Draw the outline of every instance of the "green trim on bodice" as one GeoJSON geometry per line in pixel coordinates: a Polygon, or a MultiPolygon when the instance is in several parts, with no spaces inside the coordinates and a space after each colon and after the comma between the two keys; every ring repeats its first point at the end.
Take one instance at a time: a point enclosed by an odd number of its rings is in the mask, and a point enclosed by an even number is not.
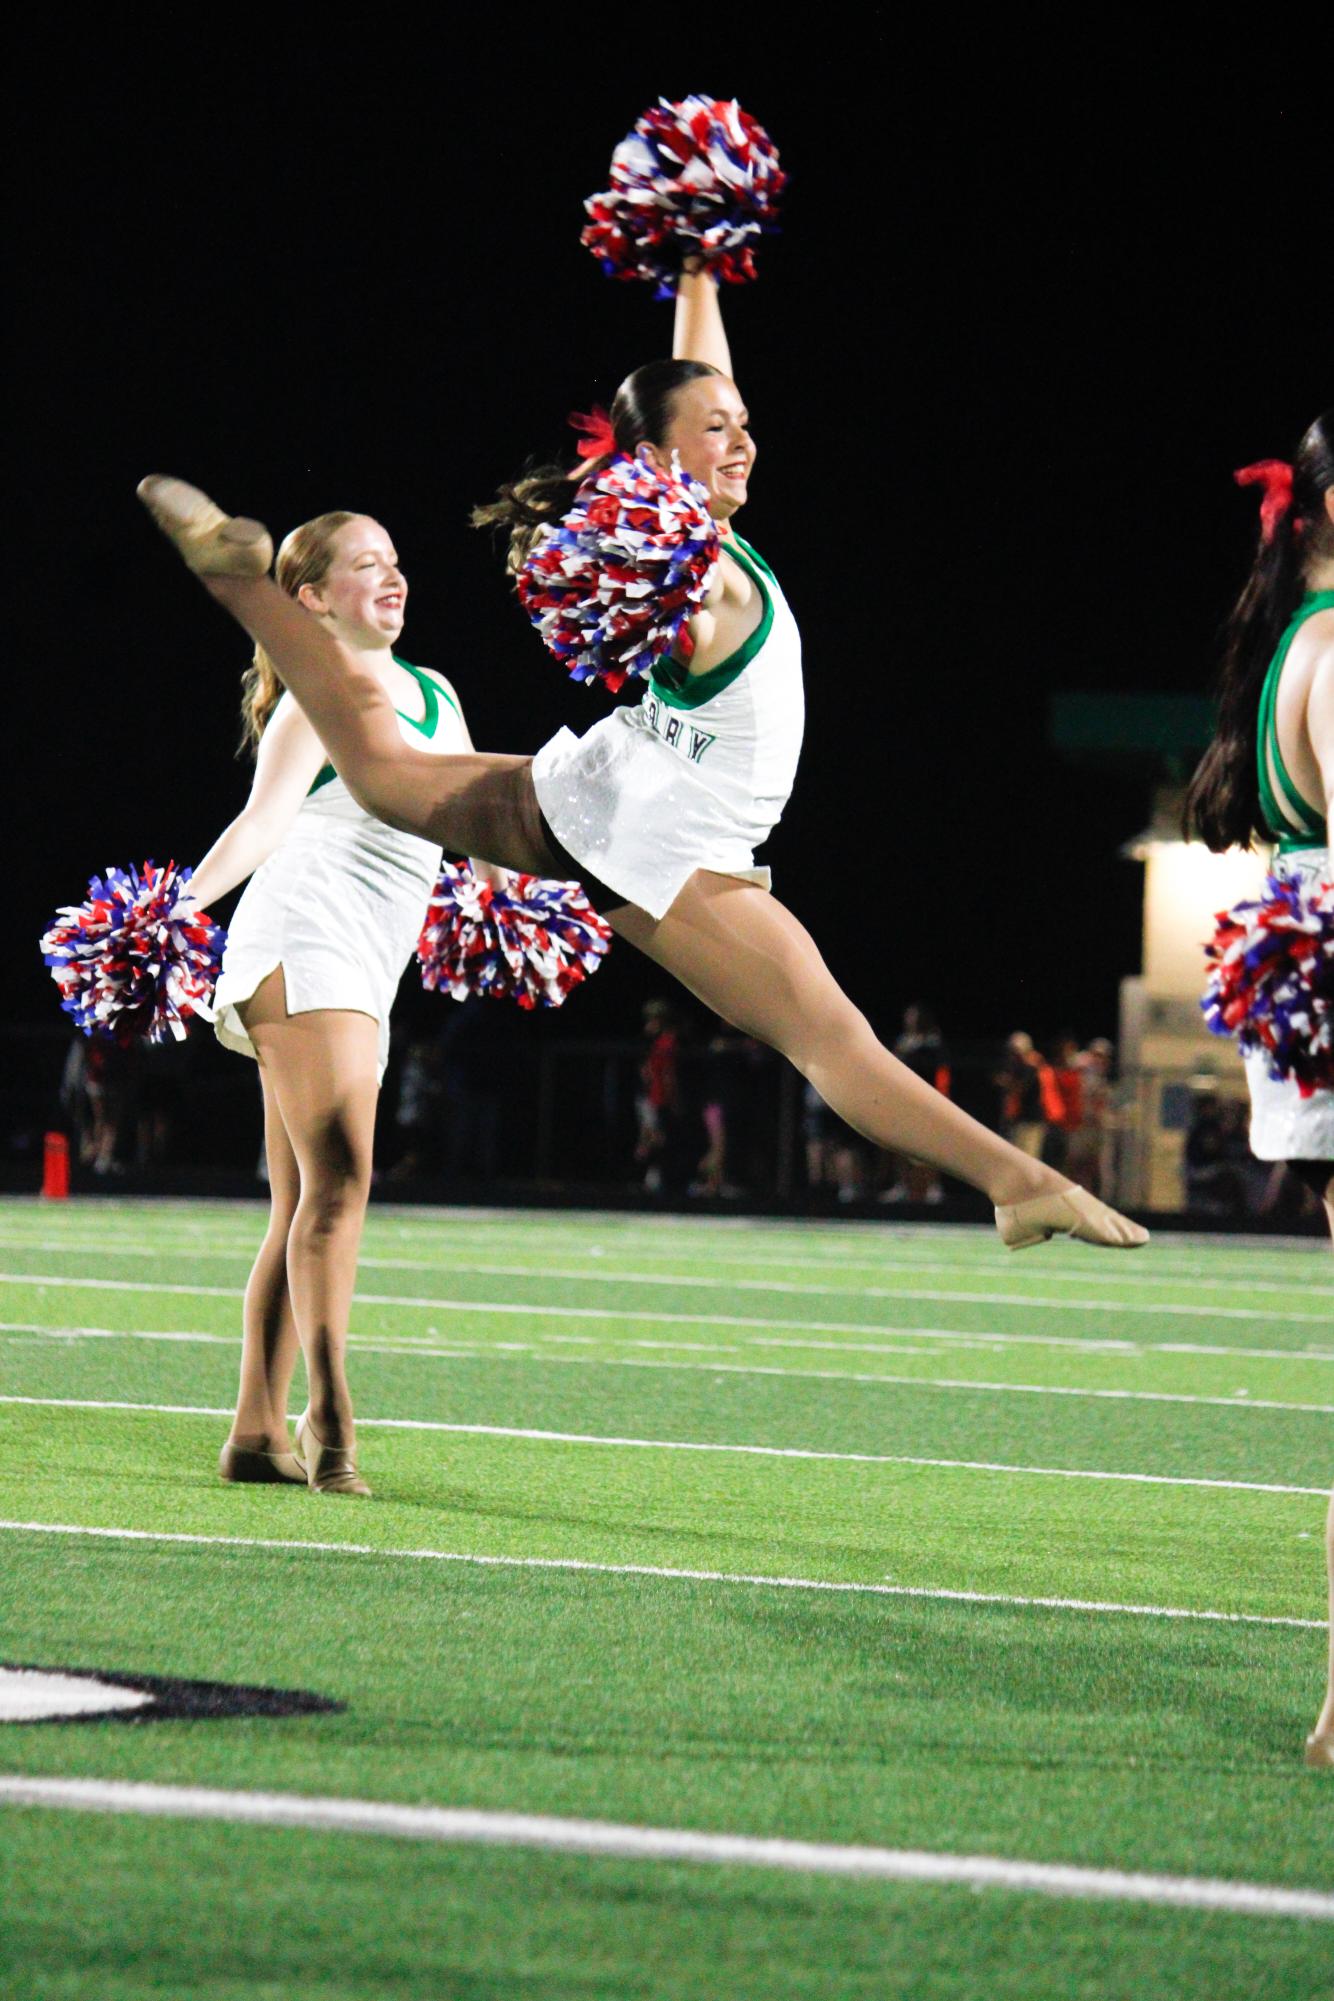
{"type": "MultiPolygon", "coordinates": [[[[434,738],[438,724],[440,704],[442,697],[461,716],[458,706],[449,693],[424,671],[391,654],[395,663],[415,678],[422,691],[425,712],[420,720],[395,709],[398,716],[429,740],[434,738]]],[[[310,797],[337,776],[333,764],[325,764],[305,795],[310,797]]]]}
{"type": "Polygon", "coordinates": [[[648,683],[653,693],[669,707],[693,710],[718,695],[744,671],[766,643],[773,625],[774,607],[768,584],[777,582],[764,560],[733,531],[721,546],[753,581],[760,592],[763,609],[758,625],[741,646],[717,666],[701,674],[691,675],[686,665],[669,657],[658,662],[653,669],[648,683]]]}

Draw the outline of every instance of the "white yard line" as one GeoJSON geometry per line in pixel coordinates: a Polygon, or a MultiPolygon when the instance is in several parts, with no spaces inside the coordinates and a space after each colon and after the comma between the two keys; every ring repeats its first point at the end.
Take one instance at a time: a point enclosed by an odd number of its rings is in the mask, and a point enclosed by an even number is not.
{"type": "MultiPolygon", "coordinates": [[[[427,1338],[405,1337],[396,1343],[369,1339],[352,1333],[348,1344],[361,1353],[483,1362],[536,1361],[544,1365],[626,1368],[774,1378],[795,1382],[841,1382],[927,1390],[961,1390],[984,1393],[1067,1396],[1120,1401],[1147,1401],[1242,1410],[1261,1410],[1334,1415],[1334,1405],[1255,1398],[1249,1395],[1217,1396],[1128,1389],[1025,1384],[824,1369],[795,1369],[774,1365],[711,1361],[681,1361],[625,1355],[573,1355],[521,1342],[496,1342],[483,1346],[437,1346],[427,1338]]],[[[66,1340],[88,1338],[202,1343],[236,1346],[238,1337],[191,1333],[83,1328],[35,1331],[38,1339],[66,1340]]],[[[632,1341],[623,1345],[642,1347],[706,1347],[702,1345],[632,1341]]],[[[708,1346],[709,1355],[736,1353],[736,1348],[708,1346]]],[[[583,1336],[549,1336],[548,1341],[583,1341],[583,1336]]],[[[0,1323],[21,1333],[29,1331],[22,1323],[0,1323]]]]}
{"type": "MultiPolygon", "coordinates": [[[[519,1302],[357,1291],[353,1303],[542,1318],[562,1318],[776,1329],[867,1335],[879,1332],[917,1334],[917,1328],[878,1328],[875,1323],[804,1319],[793,1320],[759,1316],[590,1307],[544,1302],[519,1302]]],[[[0,1283],[58,1289],[127,1291],[141,1294],[242,1299],[243,1288],[180,1282],[153,1282],[101,1277],[78,1277],[61,1274],[3,1274],[0,1283]]],[[[1014,1304],[1050,1310],[1125,1312],[1124,1306],[1100,1302],[1049,1302],[1016,1296],[914,1290],[885,1296],[982,1304],[1014,1304]]],[[[1141,1310],[1159,1315],[1312,1323],[1328,1330],[1330,1315],[1174,1305],[1141,1310]]]]}
{"type": "MultiPolygon", "coordinates": [[[[877,1286],[858,1279],[847,1282],[847,1274],[860,1271],[882,1278],[891,1273],[959,1273],[958,1261],[879,1258],[860,1262],[844,1257],[782,1259],[786,1269],[817,1271],[836,1261],[838,1276],[827,1283],[807,1283],[761,1277],[733,1278],[632,1269],[624,1271],[587,1266],[556,1268],[546,1264],[478,1263],[449,1254],[428,1258],[383,1255],[364,1250],[358,1262],[362,1268],[429,1272],[586,1280],[592,1283],[726,1288],[812,1295],[907,1296],[898,1285],[877,1286]]],[[[1334,1299],[1334,1286],[1321,1286],[1298,1276],[1255,1280],[1245,1275],[1217,1276],[1110,1271],[1061,1272],[1044,1269],[1033,1274],[1038,1284],[1102,1283],[1124,1287],[1295,1293],[1334,1299]]],[[[32,1253],[49,1252],[99,1256],[143,1256],[141,1244],[121,1250],[105,1241],[0,1236],[0,1247],[32,1253]]],[[[197,1257],[253,1261],[259,1234],[253,1241],[209,1242],[191,1253],[197,1257]]],[[[148,1247],[148,1255],[166,1258],[179,1255],[179,1242],[166,1240],[148,1247]]],[[[710,1250],[709,1263],[760,1264],[761,1256],[717,1258],[710,1250]]],[[[1080,1303],[1048,1300],[1039,1293],[1021,1296],[1034,1305],[1075,1305],[1080,1303]]],[[[972,1270],[1008,1272],[1014,1267],[997,1261],[987,1266],[973,1265],[972,1270]]],[[[584,1256],[605,1255],[589,1248],[584,1256]]],[[[566,1254],[573,1247],[563,1238],[566,1254]]],[[[1013,1302],[1018,1295],[999,1295],[1013,1302]]],[[[1141,1311],[1160,1311],[1146,1304],[1141,1311]]],[[[461,1240],[451,1235],[451,1247],[461,1240]]]]}
{"type": "MultiPolygon", "coordinates": [[[[1089,1299],[1051,1299],[1030,1293],[979,1291],[900,1285],[824,1285],[754,1278],[717,1278],[696,1273],[651,1274],[595,1269],[584,1266],[533,1266],[482,1262],[391,1260],[367,1255],[359,1261],[364,1268],[440,1270],[452,1281],[466,1276],[516,1278],[550,1282],[723,1291],[748,1291],[786,1296],[826,1297],[840,1294],[863,1299],[1017,1306],[1053,1312],[1138,1314],[1157,1316],[1313,1324],[1329,1330],[1330,1313],[1206,1304],[1146,1303],[1130,1306],[1123,1300],[1089,1299]]],[[[144,1291],[183,1290],[230,1296],[236,1289],[40,1274],[3,1274],[4,1282],[19,1284],[60,1284],[131,1288],[144,1291]]],[[[362,1293],[357,1296],[382,1303],[438,1303],[413,1299],[412,1295],[377,1295],[362,1293]]],[[[819,1323],[833,1328],[843,1323],[819,1323]]]]}
{"type": "MultiPolygon", "coordinates": [[[[543,1428],[357,1415],[358,1428],[453,1434],[625,1449],[708,1454],[713,1453],[805,1461],[913,1467],[998,1474],[1114,1482],[1326,1498],[1328,1488],[1227,1479],[963,1460],[950,1458],[724,1442],[651,1439],[632,1436],[572,1433],[543,1428]]],[[[122,1401],[2,1394],[0,1405],[223,1418],[231,1418],[232,1408],[122,1401]]]]}
{"type": "Polygon", "coordinates": [[[85,1779],[2,1778],[0,1805],[221,1822],[656,1862],[752,1867],[847,1878],[945,1885],[1086,1900],[1123,1902],[1248,1915],[1334,1921],[1334,1896],[1317,1890],[1039,1862],[623,1824],[516,1812],[400,1805],[390,1802],[85,1779]]]}
{"type": "Polygon", "coordinates": [[[258,1538],[0,1519],[0,1532],[29,1533],[198,1547],[317,1553],[401,1561],[427,1561],[477,1567],[596,1574],[859,1596],[883,1597],[1155,1618],[1168,1620],[1326,1631],[1326,1621],[1291,1616],[1094,1601],[1065,1597],[1040,1597],[880,1582],[814,1579],[560,1558],[462,1553],[301,1539],[258,1538]]]}

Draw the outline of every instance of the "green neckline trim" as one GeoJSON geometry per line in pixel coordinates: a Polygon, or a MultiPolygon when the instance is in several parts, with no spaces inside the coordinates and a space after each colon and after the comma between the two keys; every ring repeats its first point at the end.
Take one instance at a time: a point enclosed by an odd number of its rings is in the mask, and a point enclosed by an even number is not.
{"type": "Polygon", "coordinates": [[[772,572],[754,550],[733,532],[722,547],[751,576],[760,592],[763,607],[760,622],[740,647],[717,666],[700,675],[690,675],[687,667],[676,661],[659,662],[652,671],[649,684],[654,694],[671,707],[692,711],[718,695],[742,673],[760,651],[770,635],[774,618],[774,606],[769,584],[777,584],[772,572]]]}
{"type": "MultiPolygon", "coordinates": [[[[393,661],[415,678],[423,693],[424,714],[421,719],[414,718],[399,710],[394,710],[400,719],[418,731],[429,740],[433,738],[438,727],[440,703],[443,698],[462,717],[458,706],[446,690],[438,685],[425,671],[392,654],[393,661]]],[[[337,774],[332,764],[325,764],[308,790],[308,798],[332,780],[337,774]]]]}
{"type": "Polygon", "coordinates": [[[1334,590],[1309,593],[1302,601],[1281,638],[1268,671],[1261,696],[1257,746],[1259,793],[1264,820],[1281,853],[1327,844],[1328,833],[1323,816],[1303,798],[1286,767],[1279,744],[1276,725],[1277,693],[1283,667],[1297,633],[1311,615],[1334,607],[1334,590]]]}

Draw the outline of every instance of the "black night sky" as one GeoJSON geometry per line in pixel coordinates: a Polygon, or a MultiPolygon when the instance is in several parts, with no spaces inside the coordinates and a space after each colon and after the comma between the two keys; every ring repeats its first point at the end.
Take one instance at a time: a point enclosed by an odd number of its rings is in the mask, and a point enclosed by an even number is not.
{"type": "MultiPolygon", "coordinates": [[[[569,450],[563,419],[670,344],[670,312],[641,288],[608,284],[578,241],[583,196],[604,184],[611,148],[655,94],[734,93],[771,130],[791,175],[783,236],[762,250],[760,283],[726,293],[729,329],[761,456],[743,527],[781,577],[804,631],[809,709],[804,768],[768,858],[778,887],[883,1029],[909,998],[931,997],[955,1036],[1114,1032],[1117,980],[1138,966],[1139,870],[1116,853],[1147,815],[1150,771],[1066,765],[1046,742],[1054,690],[1198,692],[1209,683],[1218,624],[1245,570],[1255,515],[1229,481],[1234,465],[1288,451],[1330,392],[1330,318],[1309,277],[1328,214],[1300,93],[1243,64],[1220,90],[1135,52],[1052,44],[914,52],[875,8],[830,39],[711,32],[691,54],[680,9],[671,37],[530,41],[524,12],[497,17],[496,29],[407,28],[399,15],[330,16],[302,31],[202,13],[104,21],[93,42],[49,51],[28,103],[17,204],[17,364],[10,370],[18,523],[7,569],[18,869],[10,875],[7,1019],[49,1022],[58,1003],[29,940],[96,867],[151,855],[196,860],[243,800],[247,770],[232,757],[243,645],[141,518],[133,487],[146,470],[178,471],[279,531],[334,505],[373,512],[392,529],[413,589],[403,652],[454,677],[482,747],[523,752],[602,709],[546,658],[465,512],[526,458],[569,450]]],[[[542,1033],[628,1034],[660,979],[625,949],[542,1033]]]]}

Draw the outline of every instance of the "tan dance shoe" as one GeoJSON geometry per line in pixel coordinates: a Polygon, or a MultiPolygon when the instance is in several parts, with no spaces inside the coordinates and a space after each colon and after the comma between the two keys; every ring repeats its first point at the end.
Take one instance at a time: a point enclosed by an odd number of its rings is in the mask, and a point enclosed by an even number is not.
{"type": "Polygon", "coordinates": [[[268,572],[274,556],[269,532],[258,522],[242,517],[228,517],[202,491],[178,479],[155,475],[141,481],[136,492],[161,531],[173,542],[188,567],[199,576],[261,577],[268,572]]]}
{"type": "Polygon", "coordinates": [[[308,1484],[305,1469],[292,1453],[284,1452],[273,1453],[244,1447],[228,1442],[222,1447],[219,1458],[219,1476],[225,1481],[237,1483],[274,1484],[308,1484]]]}
{"type": "Polygon", "coordinates": [[[1006,1248],[1016,1251],[1064,1235],[1106,1248],[1135,1248],[1148,1242],[1149,1232],[1084,1190],[1073,1184],[1054,1193],[995,1208],[996,1226],[1006,1248]]]}
{"type": "Polygon", "coordinates": [[[313,1431],[306,1412],[296,1422],[295,1432],[297,1460],[304,1464],[309,1488],[316,1492],[369,1497],[373,1491],[357,1471],[354,1454],[350,1450],[326,1446],[313,1431]]]}
{"type": "Polygon", "coordinates": [[[1305,1740],[1304,1763],[1310,1768],[1320,1770],[1334,1770],[1334,1732],[1327,1733],[1313,1733],[1305,1740]]]}

